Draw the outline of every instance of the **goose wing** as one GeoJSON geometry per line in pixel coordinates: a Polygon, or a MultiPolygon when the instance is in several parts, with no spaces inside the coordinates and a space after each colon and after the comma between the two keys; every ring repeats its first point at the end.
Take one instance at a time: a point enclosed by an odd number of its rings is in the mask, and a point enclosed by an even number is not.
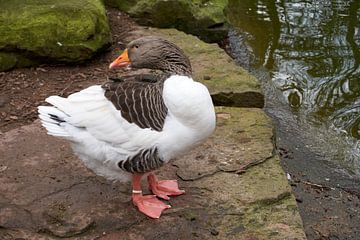
{"type": "Polygon", "coordinates": [[[164,102],[162,92],[163,94],[163,79],[158,79],[155,83],[154,80],[153,75],[142,75],[136,80],[131,81],[127,80],[123,81],[110,82],[106,83],[102,86],[105,91],[105,96],[114,106],[120,113],[122,117],[130,123],[134,123],[142,129],[149,128],[156,131],[162,131],[167,113],[167,108],[164,102]]]}

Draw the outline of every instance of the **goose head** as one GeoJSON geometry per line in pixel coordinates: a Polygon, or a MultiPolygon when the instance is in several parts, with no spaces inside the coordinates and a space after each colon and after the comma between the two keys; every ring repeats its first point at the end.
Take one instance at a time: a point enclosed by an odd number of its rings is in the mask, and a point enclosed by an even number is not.
{"type": "Polygon", "coordinates": [[[140,69],[145,68],[150,69],[161,70],[164,72],[179,75],[191,76],[192,72],[191,65],[189,60],[184,53],[179,47],[165,39],[159,37],[149,36],[145,36],[137,39],[129,43],[123,53],[109,65],[109,69],[124,67],[130,67],[136,69],[140,69]]]}

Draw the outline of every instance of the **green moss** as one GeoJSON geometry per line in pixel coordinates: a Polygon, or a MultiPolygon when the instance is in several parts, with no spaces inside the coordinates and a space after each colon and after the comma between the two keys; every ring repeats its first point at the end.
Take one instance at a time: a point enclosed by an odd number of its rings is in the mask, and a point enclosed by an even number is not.
{"type": "Polygon", "coordinates": [[[227,33],[227,29],[226,18],[224,14],[224,10],[228,2],[227,0],[211,0],[207,1],[197,0],[193,1],[183,0],[176,1],[154,0],[146,1],[148,0],[129,0],[125,1],[121,0],[104,0],[107,4],[118,7],[119,9],[128,13],[137,19],[137,21],[141,24],[165,28],[175,28],[198,36],[203,40],[210,42],[217,42],[223,39],[227,33]]]}
{"type": "Polygon", "coordinates": [[[0,1],[0,7],[2,10],[0,14],[0,50],[20,54],[24,53],[27,58],[42,59],[40,58],[67,62],[82,61],[89,58],[97,51],[106,45],[110,43],[110,37],[109,28],[103,4],[100,0],[83,0],[79,1],[73,0],[58,1],[54,0],[29,0],[27,1],[17,0],[11,1],[0,1]]]}
{"type": "Polygon", "coordinates": [[[16,67],[26,67],[35,66],[39,64],[39,62],[35,60],[28,58],[27,57],[20,54],[17,54],[17,63],[16,67]]]}
{"type": "Polygon", "coordinates": [[[33,66],[37,64],[37,62],[29,59],[19,54],[14,53],[0,52],[0,71],[4,71],[9,70],[16,67],[26,67],[33,66]]]}
{"type": "Polygon", "coordinates": [[[210,17],[214,23],[224,23],[226,22],[226,18],[224,14],[224,10],[228,3],[228,1],[226,0],[210,0],[212,1],[207,1],[203,3],[200,2],[202,1],[197,1],[198,3],[198,11],[195,12],[196,15],[195,15],[197,19],[205,19],[210,17]]]}
{"type": "Polygon", "coordinates": [[[189,209],[187,210],[183,213],[183,214],[186,220],[187,219],[189,221],[193,221],[197,219],[198,218],[198,214],[190,209],[189,209]]]}
{"type": "Polygon", "coordinates": [[[112,7],[115,7],[122,10],[123,11],[128,12],[131,8],[133,6],[137,3],[137,0],[103,0],[104,3],[112,7]]]}
{"type": "Polygon", "coordinates": [[[0,52],[0,71],[4,71],[15,67],[17,63],[17,59],[16,55],[10,53],[4,53],[0,52]]]}
{"type": "Polygon", "coordinates": [[[271,203],[256,203],[248,207],[245,212],[244,217],[241,222],[247,230],[249,232],[256,236],[261,237],[265,239],[305,239],[303,233],[301,220],[300,220],[297,207],[294,199],[292,195],[287,195],[287,196],[275,202],[271,203]]]}

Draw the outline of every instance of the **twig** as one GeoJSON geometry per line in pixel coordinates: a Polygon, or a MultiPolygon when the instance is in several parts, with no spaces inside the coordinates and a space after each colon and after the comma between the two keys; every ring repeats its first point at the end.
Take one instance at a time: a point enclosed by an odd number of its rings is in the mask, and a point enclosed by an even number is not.
{"type": "Polygon", "coordinates": [[[331,190],[331,188],[326,186],[314,183],[313,183],[306,181],[300,181],[303,183],[310,186],[323,190],[323,189],[327,190],[331,190]]]}
{"type": "Polygon", "coordinates": [[[259,165],[272,158],[274,156],[269,156],[269,157],[262,159],[261,159],[257,161],[248,162],[242,165],[237,169],[233,169],[229,170],[225,169],[220,166],[218,166],[218,168],[220,171],[227,172],[233,172],[237,174],[242,174],[246,172],[246,170],[254,166],[259,165]]]}

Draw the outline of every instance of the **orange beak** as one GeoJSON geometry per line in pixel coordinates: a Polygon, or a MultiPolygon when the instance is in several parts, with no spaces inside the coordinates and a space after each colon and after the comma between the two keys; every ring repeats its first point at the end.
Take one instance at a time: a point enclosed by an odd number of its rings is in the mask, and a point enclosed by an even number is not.
{"type": "Polygon", "coordinates": [[[125,67],[129,66],[131,62],[130,61],[128,57],[128,49],[125,49],[123,53],[109,65],[109,69],[112,69],[121,67],[125,67]]]}

